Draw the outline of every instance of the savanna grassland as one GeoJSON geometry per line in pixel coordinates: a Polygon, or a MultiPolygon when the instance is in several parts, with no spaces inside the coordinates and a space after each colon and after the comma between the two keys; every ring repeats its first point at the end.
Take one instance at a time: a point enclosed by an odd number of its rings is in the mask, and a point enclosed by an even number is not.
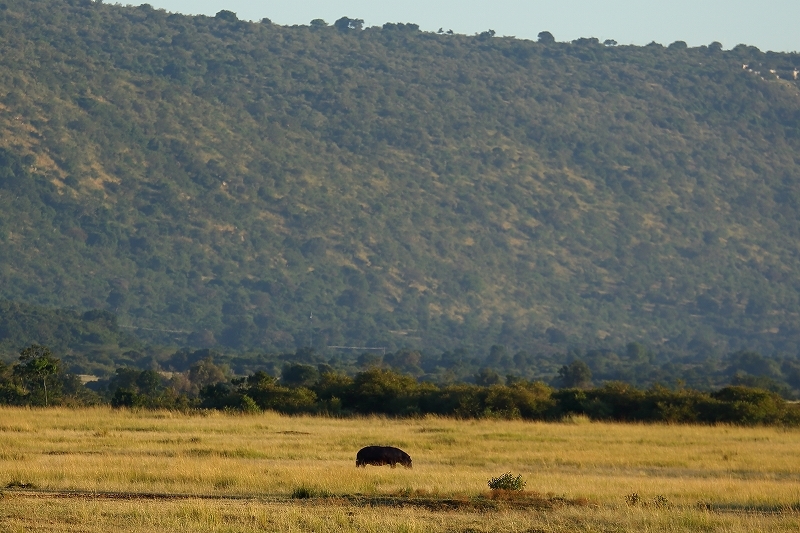
{"type": "Polygon", "coordinates": [[[4,487],[0,513],[1,531],[254,531],[258,530],[303,531],[643,531],[796,531],[800,525],[800,463],[800,431],[791,429],[589,423],[583,418],[560,424],[494,420],[464,421],[436,418],[393,420],[380,418],[338,419],[319,417],[290,417],[273,414],[235,415],[216,412],[203,415],[99,408],[75,410],[7,408],[0,410],[0,486],[4,487]],[[414,469],[354,468],[355,451],[367,444],[399,445],[413,456],[414,469]],[[528,484],[522,494],[490,494],[486,481],[507,471],[522,475],[528,484]]]}

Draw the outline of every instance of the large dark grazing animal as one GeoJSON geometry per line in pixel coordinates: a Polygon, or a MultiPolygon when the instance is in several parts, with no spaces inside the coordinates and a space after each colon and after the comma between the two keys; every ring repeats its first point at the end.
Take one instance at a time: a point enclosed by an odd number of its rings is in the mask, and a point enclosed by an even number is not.
{"type": "Polygon", "coordinates": [[[405,452],[395,447],[379,446],[367,446],[358,451],[356,459],[356,467],[365,467],[367,464],[376,466],[389,465],[393,468],[399,463],[407,468],[412,468],[412,461],[410,456],[405,452]]]}

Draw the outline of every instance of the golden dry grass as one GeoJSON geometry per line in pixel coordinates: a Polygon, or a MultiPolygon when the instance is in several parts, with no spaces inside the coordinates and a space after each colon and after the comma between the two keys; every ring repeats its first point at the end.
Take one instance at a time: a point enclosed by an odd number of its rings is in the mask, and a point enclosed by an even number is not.
{"type": "Polygon", "coordinates": [[[681,532],[716,531],[728,533],[761,532],[796,532],[800,526],[800,519],[795,515],[727,514],[705,512],[693,509],[658,510],[620,507],[568,507],[552,511],[441,512],[412,508],[357,507],[325,502],[278,503],[255,500],[107,501],[92,499],[48,499],[15,496],[4,499],[0,505],[0,530],[11,532],[23,531],[108,533],[117,532],[200,532],[213,531],[240,532],[270,531],[359,532],[493,532],[558,533],[584,531],[647,532],[681,532]]]}
{"type": "Polygon", "coordinates": [[[87,530],[85,518],[94,516],[97,531],[172,531],[191,525],[190,530],[417,531],[507,530],[512,531],[568,531],[583,530],[722,531],[797,531],[800,518],[800,431],[794,429],[612,424],[586,422],[553,424],[512,421],[462,421],[434,418],[407,420],[289,417],[268,413],[250,416],[215,413],[188,415],[175,412],[119,411],[103,408],[73,410],[0,408],[0,487],[6,487],[0,513],[3,531],[39,529],[45,531],[87,530]],[[587,502],[532,509],[512,502],[495,508],[466,505],[446,511],[412,501],[486,501],[487,480],[506,471],[524,475],[527,493],[538,492],[544,502],[587,502]],[[413,456],[414,469],[354,468],[355,451],[367,444],[399,445],[413,456]],[[289,497],[299,486],[329,497],[301,501],[289,497]],[[625,496],[638,493],[641,504],[629,507],[625,496]],[[116,493],[117,498],[88,496],[87,491],[116,493]],[[667,506],[654,506],[654,498],[667,499],[667,506]],[[68,497],[56,491],[79,491],[68,497]],[[137,496],[158,493],[159,498],[137,496]]]}

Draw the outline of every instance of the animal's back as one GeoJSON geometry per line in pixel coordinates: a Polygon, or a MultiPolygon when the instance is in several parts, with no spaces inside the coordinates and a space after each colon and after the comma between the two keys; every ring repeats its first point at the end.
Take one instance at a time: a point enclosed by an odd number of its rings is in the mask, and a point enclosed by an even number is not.
{"type": "Polygon", "coordinates": [[[401,464],[409,468],[412,466],[411,457],[405,452],[396,447],[380,446],[367,446],[358,451],[356,461],[356,467],[369,465],[380,466],[387,464],[395,468],[396,464],[401,464]]]}

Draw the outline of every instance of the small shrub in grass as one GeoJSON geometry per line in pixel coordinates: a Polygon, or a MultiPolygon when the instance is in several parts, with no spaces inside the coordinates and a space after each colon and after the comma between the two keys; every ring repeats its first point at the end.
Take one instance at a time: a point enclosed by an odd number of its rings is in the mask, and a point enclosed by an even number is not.
{"type": "Polygon", "coordinates": [[[658,495],[654,497],[652,504],[655,507],[660,508],[664,508],[669,507],[670,503],[668,499],[663,495],[658,495]]]}
{"type": "Polygon", "coordinates": [[[634,492],[625,496],[626,503],[630,506],[635,506],[640,505],[645,507],[664,508],[669,507],[670,503],[667,497],[663,495],[657,495],[650,501],[643,499],[638,493],[634,492]]]}
{"type": "Polygon", "coordinates": [[[513,476],[511,472],[507,472],[496,478],[491,478],[488,482],[488,487],[492,490],[522,491],[526,484],[521,475],[513,476]]]}
{"type": "Polygon", "coordinates": [[[294,499],[308,499],[314,496],[312,489],[304,486],[300,486],[302,487],[295,488],[292,493],[291,497],[294,499]]]}

